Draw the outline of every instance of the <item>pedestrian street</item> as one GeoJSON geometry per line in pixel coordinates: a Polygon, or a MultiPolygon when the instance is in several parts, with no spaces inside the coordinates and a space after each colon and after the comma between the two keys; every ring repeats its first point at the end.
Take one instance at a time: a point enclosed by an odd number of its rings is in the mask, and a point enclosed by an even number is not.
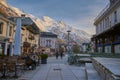
{"type": "Polygon", "coordinates": [[[59,56],[57,60],[55,57],[49,57],[48,59],[48,63],[46,64],[40,64],[40,66],[38,66],[36,70],[33,70],[25,72],[21,77],[16,80],[86,80],[85,73],[85,68],[83,67],[76,66],[72,65],[68,65],[67,62],[67,56],[65,56],[65,58],[64,56],[62,60],[59,56]]]}

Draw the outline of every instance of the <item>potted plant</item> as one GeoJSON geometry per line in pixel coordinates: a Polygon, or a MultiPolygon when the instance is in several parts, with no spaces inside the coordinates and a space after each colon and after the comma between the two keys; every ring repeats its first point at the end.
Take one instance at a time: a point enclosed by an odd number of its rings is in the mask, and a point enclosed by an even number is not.
{"type": "Polygon", "coordinates": [[[43,54],[39,55],[41,56],[41,64],[46,64],[47,62],[48,54],[43,54]]]}

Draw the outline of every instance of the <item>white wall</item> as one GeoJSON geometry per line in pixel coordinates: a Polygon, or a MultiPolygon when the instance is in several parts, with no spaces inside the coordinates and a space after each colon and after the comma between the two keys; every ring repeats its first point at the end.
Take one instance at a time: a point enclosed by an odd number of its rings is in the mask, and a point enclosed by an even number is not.
{"type": "Polygon", "coordinates": [[[119,45],[115,45],[114,49],[115,47],[115,53],[116,53],[120,54],[120,43],[119,45]]]}
{"type": "Polygon", "coordinates": [[[55,49],[56,44],[56,40],[58,39],[54,38],[49,38],[41,37],[40,40],[40,44],[42,47],[46,47],[47,44],[50,44],[52,46],[49,48],[55,49]],[[51,40],[51,42],[49,43],[47,43],[47,40],[51,40]]]}
{"type": "Polygon", "coordinates": [[[105,46],[105,53],[111,53],[111,46],[105,46]]]}
{"type": "Polygon", "coordinates": [[[98,53],[102,53],[102,47],[98,47],[98,53]]]}

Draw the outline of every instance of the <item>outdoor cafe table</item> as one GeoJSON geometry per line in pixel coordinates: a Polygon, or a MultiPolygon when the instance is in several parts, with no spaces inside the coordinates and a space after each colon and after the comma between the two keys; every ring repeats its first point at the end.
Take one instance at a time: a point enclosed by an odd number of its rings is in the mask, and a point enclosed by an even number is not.
{"type": "MultiPolygon", "coordinates": [[[[14,77],[18,77],[17,72],[17,67],[20,67],[24,65],[24,63],[16,63],[15,66],[15,73],[14,77]]],[[[3,73],[2,78],[6,78],[6,74],[7,64],[5,63],[3,63],[3,73]]]]}

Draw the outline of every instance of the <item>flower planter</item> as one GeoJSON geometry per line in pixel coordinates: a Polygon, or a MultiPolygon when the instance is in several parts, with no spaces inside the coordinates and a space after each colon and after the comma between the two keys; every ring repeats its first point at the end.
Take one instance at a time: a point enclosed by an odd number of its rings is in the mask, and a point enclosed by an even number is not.
{"type": "Polygon", "coordinates": [[[47,54],[41,54],[41,64],[47,64],[47,60],[48,56],[47,54]]]}

